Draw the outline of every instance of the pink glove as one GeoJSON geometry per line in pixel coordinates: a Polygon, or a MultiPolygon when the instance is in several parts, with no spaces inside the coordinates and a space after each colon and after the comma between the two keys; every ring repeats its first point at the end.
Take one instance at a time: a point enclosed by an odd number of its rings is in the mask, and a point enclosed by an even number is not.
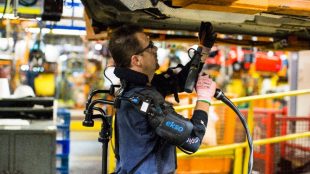
{"type": "Polygon", "coordinates": [[[202,101],[210,104],[211,106],[211,100],[215,93],[216,85],[216,83],[208,76],[210,75],[202,75],[200,74],[198,78],[197,84],[196,85],[197,99],[198,101],[202,101]]]}

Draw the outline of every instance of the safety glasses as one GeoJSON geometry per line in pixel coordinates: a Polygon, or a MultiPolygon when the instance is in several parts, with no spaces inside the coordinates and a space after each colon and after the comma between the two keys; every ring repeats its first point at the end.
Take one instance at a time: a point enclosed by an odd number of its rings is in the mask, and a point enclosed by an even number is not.
{"type": "Polygon", "coordinates": [[[148,46],[141,50],[135,53],[135,55],[137,55],[143,53],[145,51],[150,48],[151,49],[155,47],[154,43],[152,42],[154,41],[150,41],[148,45],[148,46]]]}

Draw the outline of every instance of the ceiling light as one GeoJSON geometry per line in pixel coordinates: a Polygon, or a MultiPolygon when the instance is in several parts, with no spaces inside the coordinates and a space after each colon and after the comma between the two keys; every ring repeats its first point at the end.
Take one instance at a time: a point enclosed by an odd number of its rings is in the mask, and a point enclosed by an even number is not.
{"type": "MultiPolygon", "coordinates": [[[[84,36],[86,35],[86,31],[84,30],[76,30],[60,29],[56,29],[42,28],[42,34],[47,34],[64,35],[75,35],[84,36]]],[[[40,29],[38,28],[26,28],[25,31],[28,32],[36,34],[40,32],[40,29]]]]}

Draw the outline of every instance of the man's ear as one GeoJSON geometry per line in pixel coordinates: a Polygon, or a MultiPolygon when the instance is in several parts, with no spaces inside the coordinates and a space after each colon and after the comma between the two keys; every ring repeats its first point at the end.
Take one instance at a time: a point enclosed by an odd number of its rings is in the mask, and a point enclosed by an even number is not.
{"type": "Polygon", "coordinates": [[[131,64],[136,66],[140,66],[141,64],[140,59],[140,55],[133,55],[131,58],[131,64]]]}

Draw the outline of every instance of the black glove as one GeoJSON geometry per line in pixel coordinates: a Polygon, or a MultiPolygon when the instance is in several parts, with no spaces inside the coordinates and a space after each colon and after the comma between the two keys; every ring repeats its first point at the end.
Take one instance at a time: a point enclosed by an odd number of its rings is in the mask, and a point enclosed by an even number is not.
{"type": "Polygon", "coordinates": [[[199,32],[199,36],[200,44],[206,47],[211,48],[212,48],[213,45],[216,39],[217,34],[215,32],[213,29],[213,27],[211,23],[209,22],[201,22],[200,30],[199,32]]]}

